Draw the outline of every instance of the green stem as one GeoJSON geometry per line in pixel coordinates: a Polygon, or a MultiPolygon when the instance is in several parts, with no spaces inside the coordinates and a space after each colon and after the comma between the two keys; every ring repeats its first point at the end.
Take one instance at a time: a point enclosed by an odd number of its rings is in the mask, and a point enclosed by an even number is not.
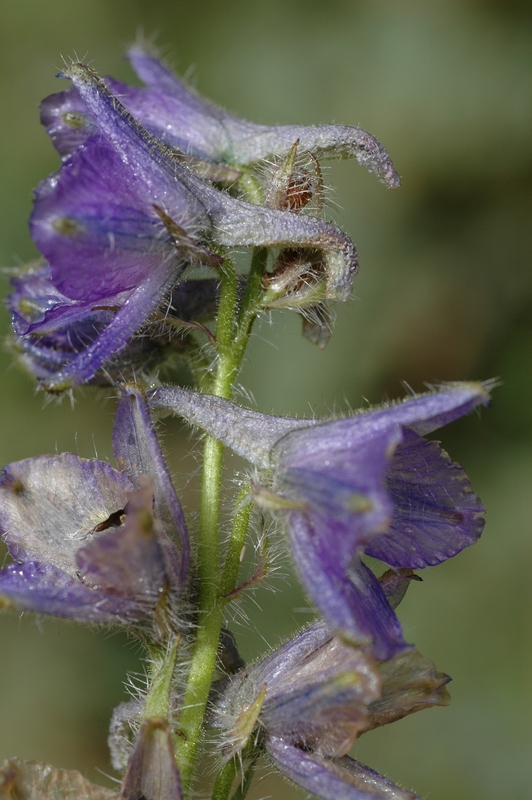
{"type": "MultiPolygon", "coordinates": [[[[179,724],[179,737],[176,744],[176,758],[180,770],[185,798],[189,793],[210,689],[215,671],[219,640],[223,619],[223,603],[219,602],[221,591],[219,525],[223,462],[223,445],[211,437],[205,438],[198,539],[198,629],[179,724]]],[[[261,277],[266,265],[267,252],[262,248],[254,251],[247,289],[237,318],[238,279],[233,265],[227,260],[221,268],[221,292],[217,318],[216,335],[218,350],[218,360],[216,374],[209,389],[213,394],[227,399],[231,398],[234,384],[238,375],[257,311],[261,285],[261,277]]],[[[223,583],[226,589],[226,579],[236,581],[237,571],[231,566],[229,577],[227,563],[223,583]]],[[[230,542],[228,552],[232,554],[235,548],[230,542]]],[[[241,525],[236,527],[241,536],[241,525]]],[[[229,562],[235,562],[233,554],[229,562]]]]}
{"type": "Polygon", "coordinates": [[[146,719],[159,716],[166,719],[169,715],[171,702],[171,690],[178,649],[181,636],[177,635],[167,649],[153,647],[150,651],[150,685],[142,716],[146,719]]]}
{"type": "Polygon", "coordinates": [[[236,773],[236,763],[234,758],[233,758],[225,764],[223,768],[218,774],[215,781],[212,794],[212,800],[227,800],[233,784],[236,773]]]}
{"type": "Polygon", "coordinates": [[[220,583],[220,597],[224,598],[234,589],[237,583],[240,564],[243,550],[246,540],[252,508],[251,502],[245,502],[249,495],[250,491],[250,486],[246,485],[239,493],[236,503],[237,510],[235,514],[230,538],[226,554],[225,561],[220,583]]]}

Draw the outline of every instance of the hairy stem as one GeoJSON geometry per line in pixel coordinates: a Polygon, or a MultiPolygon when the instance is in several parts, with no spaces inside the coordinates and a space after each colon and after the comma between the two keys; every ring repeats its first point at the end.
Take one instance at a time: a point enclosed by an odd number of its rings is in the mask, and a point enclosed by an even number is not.
{"type": "MultiPolygon", "coordinates": [[[[223,464],[223,445],[208,435],[205,439],[201,493],[198,541],[198,628],[183,705],[179,720],[179,735],[176,746],[176,757],[181,773],[185,797],[189,793],[209,694],[215,670],[221,628],[223,620],[222,579],[220,572],[220,550],[219,525],[223,464]]],[[[227,260],[221,268],[221,292],[217,319],[216,336],[218,352],[216,372],[208,390],[218,396],[231,399],[234,385],[238,375],[257,311],[259,295],[262,289],[260,279],[266,263],[264,249],[255,249],[248,284],[240,310],[237,310],[238,279],[233,265],[227,260]]],[[[224,571],[223,590],[230,591],[234,586],[227,587],[229,580],[236,581],[237,569],[230,569],[230,575],[224,571]]],[[[233,553],[235,548],[230,541],[228,553],[233,553]]],[[[241,536],[241,525],[236,528],[241,536]]]]}

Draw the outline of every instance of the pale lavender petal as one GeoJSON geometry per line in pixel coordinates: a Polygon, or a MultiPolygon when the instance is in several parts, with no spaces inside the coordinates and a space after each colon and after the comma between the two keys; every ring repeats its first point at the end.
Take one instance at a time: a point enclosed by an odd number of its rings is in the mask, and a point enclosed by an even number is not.
{"type": "Polygon", "coordinates": [[[113,434],[113,451],[117,462],[137,486],[140,475],[152,475],[155,482],[154,510],[166,533],[172,535],[177,542],[180,552],[176,567],[180,580],[180,584],[184,584],[188,570],[190,555],[190,546],[184,513],[176,493],[163,455],[161,450],[145,398],[141,390],[132,383],[122,387],[122,396],[116,413],[113,434]]]}
{"type": "Polygon", "coordinates": [[[401,788],[369,768],[347,757],[336,759],[321,757],[314,753],[310,753],[293,746],[281,738],[267,737],[265,744],[268,755],[275,767],[292,781],[313,795],[324,800],[419,800],[418,795],[401,788]]]}
{"type": "Polygon", "coordinates": [[[149,479],[142,482],[141,488],[129,495],[120,520],[110,520],[108,529],[78,550],[75,557],[78,574],[85,583],[94,588],[114,592],[127,598],[131,598],[153,610],[163,592],[174,577],[168,569],[165,548],[162,543],[153,515],[153,481],[149,479]]]}
{"type": "Polygon", "coordinates": [[[39,456],[10,464],[4,469],[0,478],[0,533],[14,559],[18,561],[30,560],[54,565],[72,577],[76,576],[75,554],[82,545],[91,541],[97,533],[97,528],[125,506],[129,494],[134,487],[129,479],[104,462],[82,459],[70,452],[55,456],[39,456]]]}
{"type": "Polygon", "coordinates": [[[470,483],[462,467],[452,461],[436,442],[424,440],[411,431],[405,430],[403,440],[396,449],[387,472],[387,488],[393,503],[394,511],[390,526],[386,534],[378,534],[369,540],[365,550],[368,554],[393,566],[417,569],[440,563],[478,541],[484,526],[484,508],[472,490],[470,483]]]}

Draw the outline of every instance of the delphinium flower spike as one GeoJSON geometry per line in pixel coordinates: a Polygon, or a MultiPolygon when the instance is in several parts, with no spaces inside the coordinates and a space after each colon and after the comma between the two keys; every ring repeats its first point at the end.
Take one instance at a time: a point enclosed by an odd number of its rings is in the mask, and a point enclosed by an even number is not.
{"type": "Polygon", "coordinates": [[[478,383],[458,383],[381,408],[367,410],[350,417],[328,421],[273,417],[242,409],[230,402],[173,387],[162,387],[150,393],[150,406],[173,411],[217,438],[258,467],[272,472],[271,484],[265,477],[256,483],[253,497],[260,505],[281,514],[285,521],[294,559],[306,591],[333,628],[345,639],[357,644],[372,642],[373,652],[382,661],[390,658],[406,646],[398,621],[372,571],[360,560],[363,552],[397,568],[420,569],[446,560],[477,540],[483,528],[483,508],[460,465],[454,464],[437,443],[421,437],[489,402],[487,387],[478,383]]]}

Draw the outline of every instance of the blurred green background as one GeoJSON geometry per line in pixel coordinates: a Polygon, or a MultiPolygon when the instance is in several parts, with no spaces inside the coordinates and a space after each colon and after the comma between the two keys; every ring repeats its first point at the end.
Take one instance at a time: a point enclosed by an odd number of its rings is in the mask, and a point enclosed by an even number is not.
{"type": "MultiPolygon", "coordinates": [[[[362,126],[386,145],[404,181],[399,192],[388,191],[353,162],[330,162],[326,179],[336,187],[334,218],[357,242],[361,264],[353,301],[340,309],[330,346],[321,353],[301,338],[299,319],[278,312],[259,326],[242,379],[260,410],[281,413],[323,413],[402,395],[402,381],[419,391],[425,381],[502,378],[491,408],[442,432],[444,447],[465,466],[489,513],[482,542],[450,562],[424,573],[424,583],[413,586],[399,612],[409,640],[453,677],[451,707],[424,712],[362,738],[355,751],[359,759],[430,800],[526,800],[531,796],[532,710],[532,544],[530,522],[532,463],[532,272],[530,268],[532,191],[532,6],[517,0],[411,0],[277,0],[255,3],[238,0],[15,0],[3,0],[0,12],[0,176],[0,265],[11,268],[37,255],[26,231],[33,187],[59,164],[37,116],[42,97],[67,86],[54,78],[64,57],[87,57],[100,73],[132,80],[121,53],[140,31],[155,33],[180,73],[194,65],[196,87],[205,95],[241,115],[262,123],[335,122],[362,126]]],[[[106,781],[96,770],[110,771],[105,739],[111,708],[125,698],[124,673],[143,671],[134,641],[51,620],[0,616],[0,759],[10,754],[79,769],[92,779],[106,781]]],[[[48,403],[3,352],[0,357],[0,464],[46,452],[73,450],[83,456],[109,458],[114,400],[84,390],[75,405],[48,403]]],[[[256,630],[246,642],[242,627],[236,633],[246,657],[252,657],[309,618],[300,608],[306,604],[286,576],[274,583],[281,592],[258,595],[262,611],[248,604],[256,630]]],[[[196,507],[193,443],[177,421],[166,424],[166,440],[178,486],[188,508],[196,507]]],[[[252,795],[287,800],[304,794],[268,775],[252,795]]],[[[1,311],[1,329],[8,331],[8,315],[1,311]]]]}

